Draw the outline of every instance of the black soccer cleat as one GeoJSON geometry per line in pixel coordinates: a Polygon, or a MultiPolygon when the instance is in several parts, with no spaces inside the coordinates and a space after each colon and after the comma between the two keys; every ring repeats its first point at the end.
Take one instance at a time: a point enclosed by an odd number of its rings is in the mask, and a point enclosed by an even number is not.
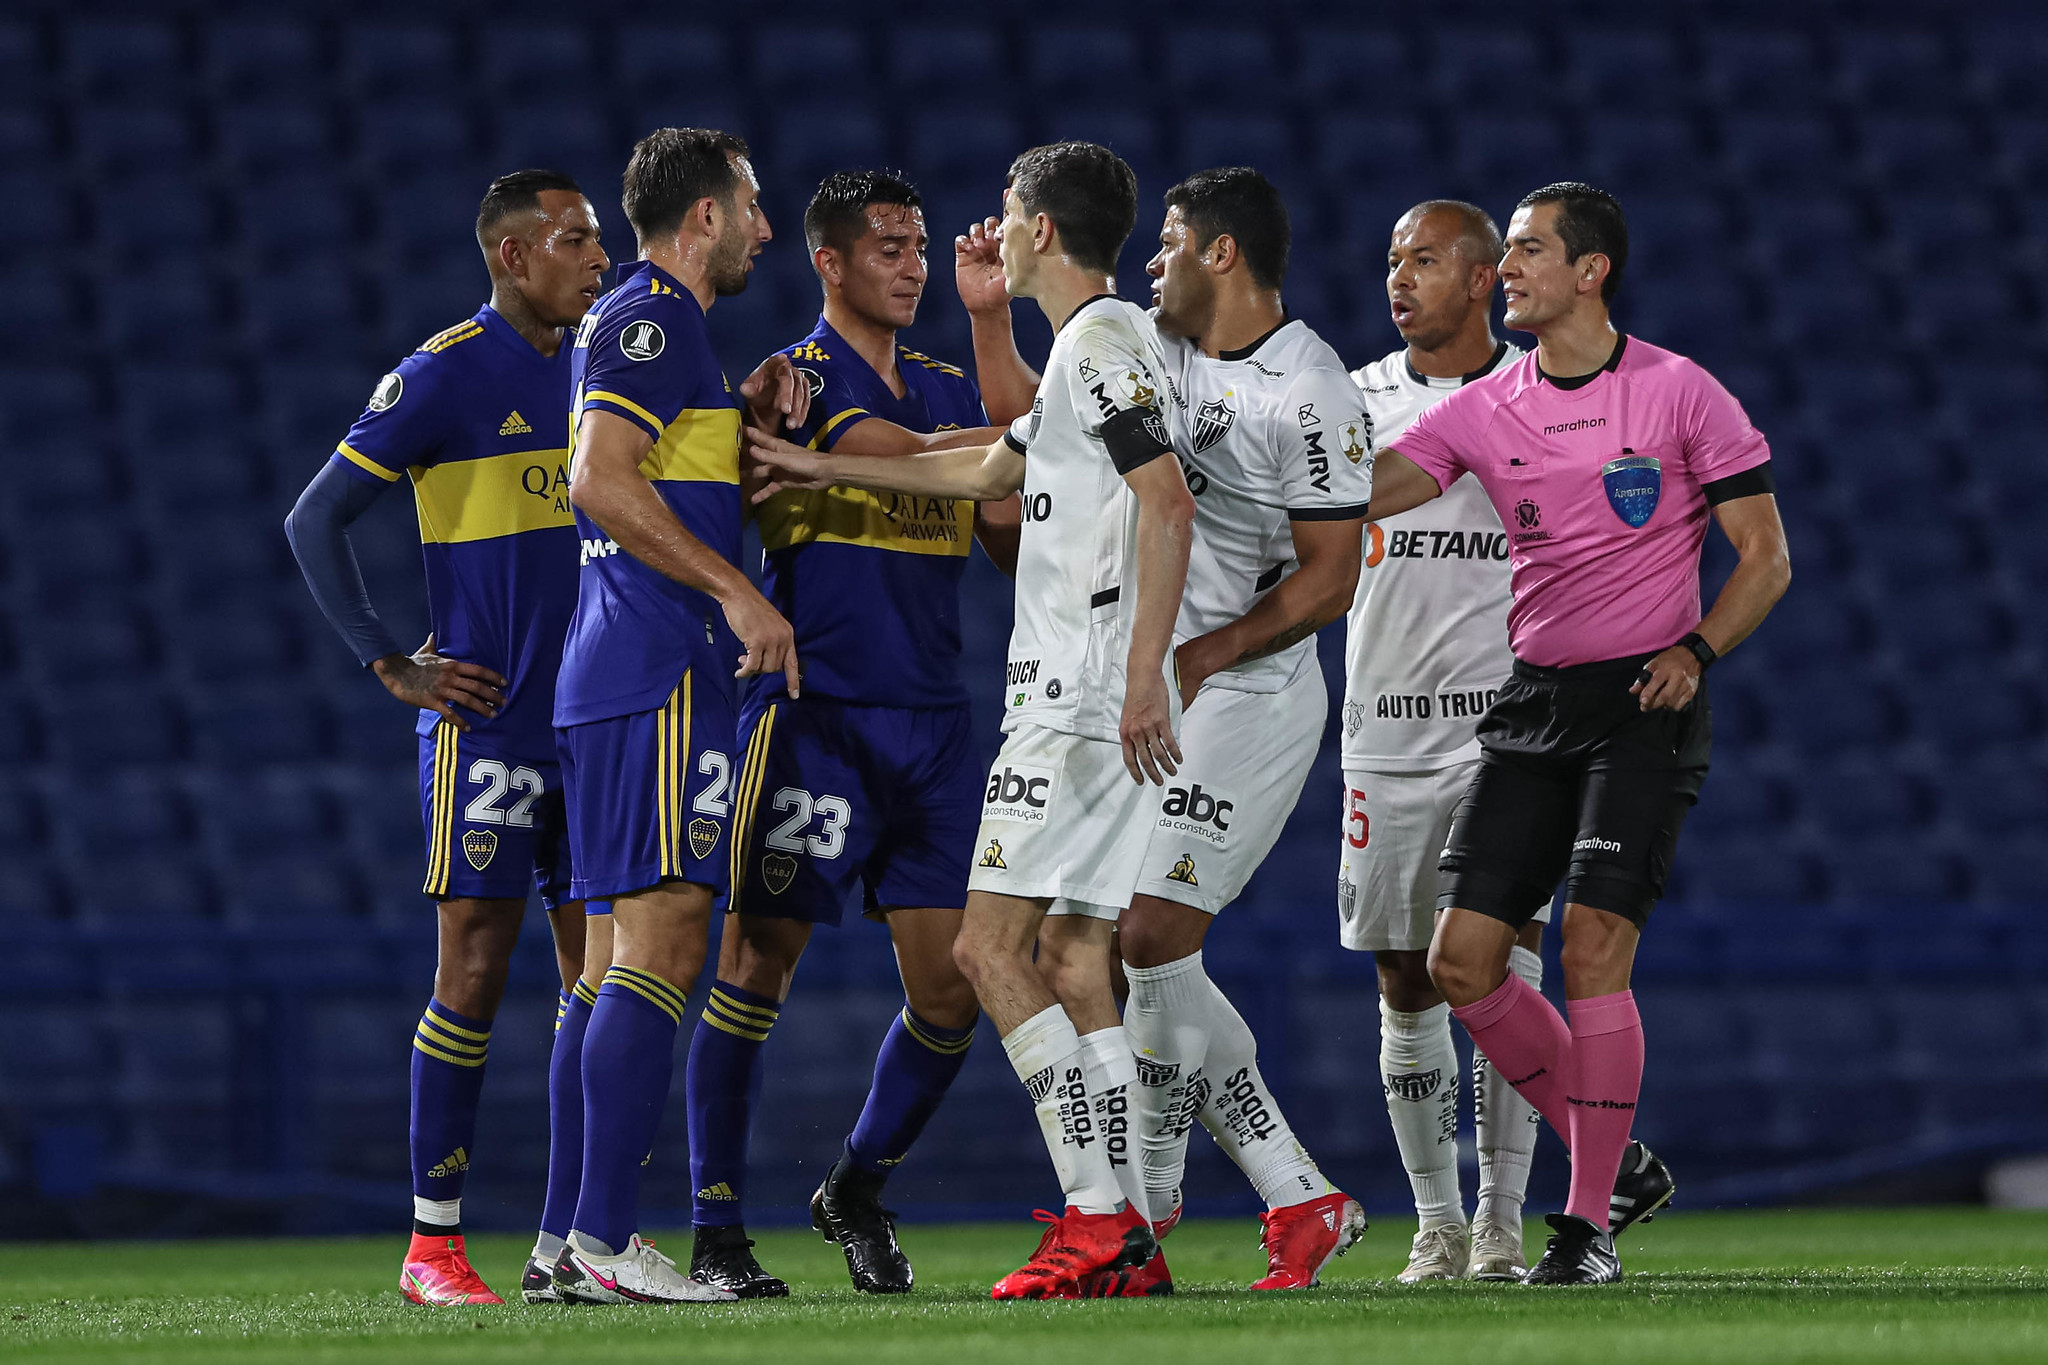
{"type": "Polygon", "coordinates": [[[1542,1257],[1523,1279],[1525,1285],[1591,1285],[1612,1283],[1622,1278],[1622,1269],[1611,1235],[1583,1218],[1563,1213],[1547,1215],[1546,1222],[1555,1230],[1542,1257]]]}
{"type": "Polygon", "coordinates": [[[882,1179],[851,1165],[843,1156],[831,1169],[810,1202],[812,1225],[828,1240],[841,1247],[854,1288],[865,1293],[898,1294],[911,1292],[915,1273],[895,1236],[895,1215],[880,1204],[882,1179]]]}
{"type": "Polygon", "coordinates": [[[730,1293],[741,1299],[788,1297],[789,1287],[785,1281],[768,1274],[760,1265],[750,1249],[755,1245],[740,1225],[699,1227],[695,1228],[689,1278],[730,1293]]]}
{"type": "Polygon", "coordinates": [[[530,1255],[522,1273],[521,1296],[527,1305],[560,1304],[566,1301],[554,1281],[554,1262],[530,1255]]]}
{"type": "Polygon", "coordinates": [[[1636,1223],[1651,1221],[1655,1213],[1669,1205],[1675,1192],[1675,1183],[1666,1165],[1640,1141],[1632,1141],[1625,1150],[1611,1197],[1609,1221],[1612,1233],[1616,1237],[1636,1223]]]}

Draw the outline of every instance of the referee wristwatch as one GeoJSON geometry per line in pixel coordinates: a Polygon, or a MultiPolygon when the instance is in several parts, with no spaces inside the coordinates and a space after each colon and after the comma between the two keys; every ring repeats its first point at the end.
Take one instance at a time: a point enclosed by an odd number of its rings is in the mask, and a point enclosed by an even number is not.
{"type": "Polygon", "coordinates": [[[1702,674],[1720,657],[1710,644],[1696,631],[1687,634],[1675,646],[1688,650],[1699,662],[1702,674]]]}

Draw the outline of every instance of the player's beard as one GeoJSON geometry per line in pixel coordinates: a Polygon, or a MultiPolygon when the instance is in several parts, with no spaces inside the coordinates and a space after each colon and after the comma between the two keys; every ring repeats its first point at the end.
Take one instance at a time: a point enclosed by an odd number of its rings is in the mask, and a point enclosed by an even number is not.
{"type": "Polygon", "coordinates": [[[727,231],[715,244],[707,260],[707,276],[716,296],[725,297],[738,295],[746,289],[749,277],[748,265],[750,241],[735,227],[727,231]]]}

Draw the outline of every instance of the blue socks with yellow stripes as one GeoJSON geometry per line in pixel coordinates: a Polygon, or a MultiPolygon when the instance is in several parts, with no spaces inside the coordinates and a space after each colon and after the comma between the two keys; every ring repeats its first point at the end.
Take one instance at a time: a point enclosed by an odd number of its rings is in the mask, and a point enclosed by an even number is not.
{"type": "Polygon", "coordinates": [[[742,1224],[750,1119],[762,1085],[761,1052],[780,1011],[778,1001],[718,980],[714,985],[700,1023],[691,1040],[686,1085],[693,1199],[693,1224],[699,1227],[742,1224]]]}
{"type": "Polygon", "coordinates": [[[547,1238],[566,1239],[576,1207],[582,1165],[584,1128],[582,1051],[597,992],[580,978],[562,995],[548,1077],[550,1144],[546,1191],[540,1226],[541,1233],[547,1238]]]}
{"type": "Polygon", "coordinates": [[[879,1050],[869,1096],[846,1146],[846,1156],[857,1166],[872,1173],[885,1173],[902,1161],[936,1110],[963,1065],[975,1032],[972,1022],[965,1029],[946,1029],[926,1021],[906,1005],[893,1023],[879,1050]]]}
{"type": "Polygon", "coordinates": [[[491,1025],[487,1020],[470,1019],[431,999],[416,1031],[411,1062],[410,1105],[410,1153],[415,1212],[415,1232],[427,1236],[455,1236],[460,1232],[460,1201],[470,1161],[491,1025]]]}
{"type": "Polygon", "coordinates": [[[645,971],[616,964],[608,970],[590,1012],[582,1055],[584,1134],[582,1169],[573,1226],[579,1240],[598,1244],[586,1248],[599,1255],[624,1252],[637,1227],[640,1172],[653,1147],[672,1081],[675,1039],[686,1004],[685,990],[645,971]]]}

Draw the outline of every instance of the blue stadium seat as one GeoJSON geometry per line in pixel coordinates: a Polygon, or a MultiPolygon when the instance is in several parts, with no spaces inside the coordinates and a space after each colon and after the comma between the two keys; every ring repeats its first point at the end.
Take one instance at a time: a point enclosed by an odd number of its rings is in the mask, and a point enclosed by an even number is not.
{"type": "MultiPolygon", "coordinates": [[[[1008,114],[969,105],[919,111],[911,117],[908,148],[909,166],[923,184],[944,184],[950,181],[965,181],[992,187],[1000,185],[1005,169],[1025,144],[1018,122],[1008,114]]],[[[928,199],[926,217],[936,245],[965,225],[948,218],[942,224],[934,218],[935,204],[928,199]]],[[[991,192],[983,196],[981,216],[996,212],[997,197],[991,192]]]]}
{"type": "Polygon", "coordinates": [[[1050,24],[1032,27],[1027,42],[1026,65],[1033,82],[1042,89],[1071,94],[1084,92],[1099,98],[1107,92],[1136,92],[1147,78],[1153,65],[1132,32],[1103,24],[1080,26],[1050,24]]]}
{"type": "Polygon", "coordinates": [[[34,689],[9,670],[0,671],[0,764],[25,765],[39,761],[43,757],[47,735],[34,689]]]}
{"type": "Polygon", "coordinates": [[[491,26],[481,33],[477,54],[476,82],[487,92],[508,101],[507,113],[522,105],[547,103],[550,93],[562,91],[589,91],[600,84],[592,31],[588,25],[560,25],[528,26],[510,23],[491,26]]]}
{"type": "Polygon", "coordinates": [[[1615,29],[1597,25],[1574,35],[1567,45],[1580,98],[1591,107],[1634,111],[1662,103],[1688,78],[1672,34],[1654,29],[1615,29]]]}
{"type": "Polygon", "coordinates": [[[1291,72],[1301,95],[1327,104],[1349,102],[1363,89],[1372,90],[1375,104],[1390,110],[1421,93],[1420,67],[1414,47],[1402,33],[1389,26],[1370,28],[1309,23],[1295,29],[1291,72]]]}
{"type": "MultiPolygon", "coordinates": [[[[138,566],[137,545],[132,527],[100,511],[69,516],[42,516],[18,525],[10,535],[11,550],[20,556],[16,563],[16,584],[27,590],[26,597],[45,609],[37,628],[57,632],[106,625],[109,651],[119,636],[118,618],[97,614],[92,622],[61,621],[62,613],[47,611],[81,591],[112,585],[135,586],[138,566]]],[[[33,658],[39,645],[28,650],[33,658]]]]}
{"type": "MultiPolygon", "coordinates": [[[[466,252],[462,257],[450,259],[439,271],[414,276],[401,288],[395,280],[383,300],[382,345],[392,366],[438,333],[473,316],[489,297],[489,282],[481,260],[466,252]]],[[[475,251],[473,236],[469,251],[475,251]]]]}
{"type": "Polygon", "coordinates": [[[298,763],[320,758],[330,751],[329,725],[324,708],[316,698],[267,686],[212,689],[190,698],[195,755],[202,761],[235,769],[264,763],[298,763]]]}
{"type": "Polygon", "coordinates": [[[342,29],[340,77],[353,99],[368,102],[392,95],[454,94],[462,88],[463,76],[452,27],[444,25],[373,24],[342,29]]]}
{"type": "Polygon", "coordinates": [[[20,97],[40,94],[50,67],[39,28],[34,22],[0,21],[0,87],[16,93],[20,97]]]}
{"type": "Polygon", "coordinates": [[[1997,150],[1997,166],[2009,183],[2022,187],[2040,184],[2048,175],[2048,114],[2010,114],[1997,120],[1992,130],[1997,150]]]}
{"type": "Polygon", "coordinates": [[[869,73],[869,60],[862,30],[833,24],[808,23],[801,26],[759,27],[750,34],[751,70],[755,83],[780,96],[798,92],[815,98],[821,82],[831,85],[864,83],[869,73]]]}
{"type": "Polygon", "coordinates": [[[139,365],[125,368],[117,388],[122,406],[121,419],[125,433],[135,449],[148,449],[170,433],[216,430],[242,413],[241,386],[235,373],[224,367],[173,365],[139,365]]]}
{"type": "Polygon", "coordinates": [[[1862,161],[1878,184],[1924,193],[1935,188],[1981,188],[1987,148],[1964,119],[1951,114],[1931,115],[1873,114],[1861,121],[1862,161]]]}
{"type": "Polygon", "coordinates": [[[2043,708],[2037,687],[1973,661],[1917,681],[1913,702],[1908,708],[1913,734],[1933,747],[1933,752],[1949,758],[1967,754],[1994,753],[2007,746],[2040,738],[2043,708]]]}
{"type": "Polygon", "coordinates": [[[1430,78],[1439,97],[1448,104],[1478,108],[1497,107],[1502,102],[1513,104],[1520,93],[1537,88],[1555,92],[1555,70],[1536,38],[1516,26],[1482,27],[1446,26],[1433,30],[1430,78]]]}
{"type": "Polygon", "coordinates": [[[360,347],[360,297],[350,278],[316,257],[301,260],[300,268],[290,273],[245,276],[242,282],[242,309],[249,338],[259,353],[271,360],[354,357],[360,347]]]}
{"type": "Polygon", "coordinates": [[[38,107],[0,108],[0,155],[7,170],[17,173],[58,170],[60,161],[51,121],[46,112],[38,107]]]}
{"type": "Polygon", "coordinates": [[[1892,110],[1954,107],[1957,74],[1948,61],[1943,32],[1892,21],[1879,25],[1861,26],[1843,30],[1836,39],[1837,87],[1850,103],[1868,108],[1892,110]]]}
{"type": "Polygon", "coordinates": [[[337,919],[366,914],[372,901],[358,889],[354,867],[328,853],[330,835],[322,834],[303,846],[254,851],[216,865],[216,877],[222,889],[224,913],[232,921],[254,924],[274,922],[280,907],[288,906],[299,920],[337,919]]]}
{"type": "MultiPolygon", "coordinates": [[[[283,205],[289,203],[289,186],[276,183],[279,175],[303,175],[311,168],[331,165],[336,140],[332,121],[324,106],[290,100],[225,106],[217,113],[215,125],[216,144],[222,162],[253,192],[245,194],[244,203],[262,199],[283,205]]],[[[308,176],[308,180],[331,186],[332,175],[308,176]]]]}
{"type": "Polygon", "coordinates": [[[1635,264],[1636,238],[1640,207],[1649,199],[1643,191],[1689,191],[1695,189],[1704,157],[1693,121],[1679,115],[1640,113],[1629,105],[1616,110],[1587,118],[1587,163],[1594,181],[1621,198],[1629,215],[1631,230],[1631,266],[1635,264]]]}
{"type": "Polygon", "coordinates": [[[125,97],[173,95],[181,84],[183,57],[178,33],[170,24],[128,20],[124,21],[90,21],[69,26],[63,31],[64,71],[66,82],[76,94],[90,97],[120,95],[125,97]]]}
{"type": "Polygon", "coordinates": [[[1780,190],[1840,183],[1845,179],[1848,163],[1845,152],[1828,121],[1812,113],[1730,113],[1721,123],[1724,159],[1731,177],[1746,186],[1780,190]]]}
{"type": "Polygon", "coordinates": [[[1175,27],[1165,35],[1164,51],[1153,56],[1171,88],[1207,107],[1268,98],[1291,83],[1291,75],[1282,68],[1271,27],[1212,27],[1191,25],[1175,27]]]}
{"type": "MultiPolygon", "coordinates": [[[[113,353],[128,361],[157,362],[191,361],[221,356],[220,337],[225,330],[222,292],[218,284],[196,270],[161,269],[130,275],[102,277],[98,291],[102,337],[113,353]]],[[[127,254],[118,249],[109,249],[108,257],[119,260],[127,254]]]]}
{"type": "Polygon", "coordinates": [[[336,268],[345,249],[363,238],[361,199],[327,176],[292,176],[270,179],[240,195],[234,212],[242,248],[237,260],[259,271],[294,266],[319,268],[345,283],[346,273],[336,268]]]}
{"type": "Polygon", "coordinates": [[[101,856],[72,861],[79,917],[103,923],[156,923],[207,918],[218,914],[219,898],[209,879],[194,861],[181,855],[117,856],[112,850],[101,850],[101,856]]]}
{"type": "MultiPolygon", "coordinates": [[[[629,99],[670,99],[680,91],[721,91],[742,84],[727,36],[715,27],[633,25],[621,30],[611,48],[614,78],[629,99]]],[[[901,35],[906,40],[918,32],[914,27],[901,35]]]]}
{"type": "MultiPolygon", "coordinates": [[[[1291,177],[1293,154],[1291,129],[1282,117],[1247,115],[1230,116],[1194,115],[1180,125],[1180,161],[1190,171],[1222,166],[1251,165],[1283,183],[1291,177]]],[[[1140,209],[1140,228],[1150,228],[1147,209],[1140,209]]]]}
{"type": "MultiPolygon", "coordinates": [[[[1433,138],[1421,120],[1409,115],[1381,116],[1337,114],[1313,121],[1316,134],[1315,167],[1324,177],[1340,186],[1364,182],[1401,188],[1406,200],[1392,211],[1396,215],[1418,199],[1408,188],[1423,181],[1431,165],[1440,161],[1440,139],[1433,138]]],[[[1390,228],[1394,218],[1388,214],[1385,227],[1390,228]]]]}
{"type": "MultiPolygon", "coordinates": [[[[344,762],[372,767],[381,765],[387,772],[410,771],[417,760],[417,745],[413,727],[417,715],[395,702],[374,679],[356,676],[345,679],[345,685],[329,692],[327,701],[334,718],[335,757],[344,762]]],[[[411,819],[416,827],[418,816],[416,787],[401,785],[400,790],[414,791],[411,819]]]]}
{"type": "MultiPolygon", "coordinates": [[[[472,156],[471,112],[455,93],[448,93],[437,98],[427,95],[403,102],[375,102],[356,107],[358,145],[366,168],[376,176],[402,177],[424,170],[444,175],[467,169],[472,156]]],[[[487,175],[478,180],[474,198],[480,200],[487,175]]]]}
{"type": "Polygon", "coordinates": [[[125,685],[117,690],[101,687],[51,689],[46,705],[48,718],[45,739],[51,758],[77,772],[103,771],[108,765],[159,764],[180,760],[187,752],[181,710],[164,690],[154,685],[125,685]]]}
{"type": "Polygon", "coordinates": [[[1749,997],[1744,1010],[1756,1041],[1756,1075],[1800,1081],[1875,1079],[1889,1071],[1894,1048],[1893,1021],[1879,1003],[1858,987],[1813,985],[1797,992],[1749,997]]]}
{"type": "Polygon", "coordinates": [[[1809,756],[1831,756],[1850,750],[1882,745],[1902,733],[1904,710],[1885,684],[1865,679],[1855,686],[1839,687],[1803,686],[1785,689],[1773,702],[1770,715],[1772,735],[1777,742],[1809,756]]]}
{"type": "Polygon", "coordinates": [[[247,603],[198,607],[182,617],[177,630],[167,641],[166,652],[181,678],[210,686],[252,675],[287,680],[303,667],[304,649],[295,613],[284,613],[247,603]]]}
{"type": "Polygon", "coordinates": [[[1985,595],[1958,589],[1964,580],[1959,575],[1928,573],[1912,564],[1912,543],[1901,547],[1900,578],[1918,578],[1901,593],[1886,593],[1872,614],[1885,634],[1887,651],[1905,678],[1925,677],[1955,658],[1988,658],[2003,650],[2012,636],[2012,626],[2003,607],[1985,595]]]}
{"type": "MultiPolygon", "coordinates": [[[[1639,1002],[1647,1054],[1646,1082],[1653,1072],[1668,1077],[1682,1073],[1693,1083],[1742,1078],[1748,1070],[1752,1020],[1733,994],[1718,985],[1706,988],[1665,987],[1645,992],[1639,1002]]],[[[1659,914],[1657,928],[1660,933],[1666,928],[1665,915],[1659,914]]],[[[1681,912],[1669,918],[1692,917],[1681,912]]]]}
{"type": "MultiPolygon", "coordinates": [[[[1944,764],[1932,776],[1938,805],[1959,835],[1969,838],[1991,838],[2038,828],[2040,812],[2048,809],[2048,772],[2019,751],[1986,754],[1970,765],[1944,764]]],[[[2040,897],[2048,901],[2048,881],[2043,881],[2040,897]]],[[[2036,876],[2043,870],[2037,867],[2031,870],[2036,876]]]]}
{"type": "Polygon", "coordinates": [[[136,173],[161,173],[178,169],[192,160],[193,134],[189,119],[176,106],[124,105],[86,106],[75,113],[75,143],[85,169],[98,177],[113,178],[136,173]]]}
{"type": "MultiPolygon", "coordinates": [[[[597,111],[545,103],[536,107],[508,107],[495,121],[497,164],[508,170],[518,167],[538,167],[560,170],[578,178],[584,185],[602,185],[601,176],[610,176],[623,164],[630,147],[617,144],[607,119],[597,111]]],[[[593,191],[602,200],[603,191],[593,191]]]]}
{"type": "Polygon", "coordinates": [[[51,841],[51,833],[44,812],[42,795],[35,786],[21,782],[0,793],[0,856],[17,861],[25,854],[37,854],[51,841]]]}
{"type": "Polygon", "coordinates": [[[2048,883],[2044,883],[2042,869],[2048,866],[2048,838],[2044,838],[2035,819],[2029,828],[2002,837],[1972,835],[1964,841],[1963,862],[1974,902],[1981,905],[2025,907],[2030,937],[2025,944],[2030,975],[2037,980],[2048,968],[2048,936],[2041,933],[2042,908],[2048,907],[2048,883]]]}
{"type": "Polygon", "coordinates": [[[1753,240],[1768,261],[1786,278],[1798,278],[1817,266],[1845,266],[1845,248],[1865,241],[1869,235],[1865,211],[1852,195],[1825,187],[1794,186],[1780,193],[1749,195],[1753,240]]]}
{"type": "Polygon", "coordinates": [[[1909,827],[1886,826],[1882,832],[1868,832],[1860,839],[1831,839],[1826,843],[1827,859],[1826,874],[1833,903],[1862,911],[1891,906],[1939,906],[1959,900],[1963,887],[1959,866],[1937,845],[1910,838],[1909,827]]]}
{"type": "MultiPolygon", "coordinates": [[[[1085,138],[1107,145],[1133,166],[1140,178],[1142,195],[1152,176],[1166,173],[1158,169],[1164,164],[1160,126],[1145,109],[1079,106],[1075,105],[1047,111],[1047,132],[1052,139],[1085,138]]],[[[1167,182],[1161,180],[1158,187],[1162,192],[1167,182]]]]}
{"type": "MultiPolygon", "coordinates": [[[[1684,900],[1690,903],[1721,904],[1795,904],[1812,896],[1818,878],[1812,861],[1795,847],[1772,834],[1762,834],[1704,839],[1694,848],[1682,834],[1678,859],[1685,872],[1684,900]]],[[[1711,791],[1701,797],[1701,808],[1718,798],[1711,791]]]]}
{"type": "MultiPolygon", "coordinates": [[[[1001,31],[993,26],[944,22],[910,25],[890,35],[883,52],[892,86],[919,104],[934,96],[961,97],[984,91],[991,82],[991,74],[1004,68],[1006,54],[1001,31]]],[[[1021,143],[1011,154],[1023,149],[1021,143]]]]}
{"type": "Polygon", "coordinates": [[[215,98],[239,99],[253,95],[304,96],[319,89],[328,69],[314,28],[287,20],[226,21],[207,24],[202,31],[202,77],[215,98]]]}
{"type": "Polygon", "coordinates": [[[138,855],[171,853],[188,846],[193,835],[189,812],[180,794],[159,778],[134,774],[97,778],[81,773],[53,786],[47,795],[54,843],[76,861],[116,861],[138,855]]]}
{"type": "Polygon", "coordinates": [[[1736,109],[1805,107],[1819,103],[1826,95],[1809,37],[1795,30],[1735,29],[1710,29],[1701,35],[1704,85],[1723,107],[1736,109]]]}

